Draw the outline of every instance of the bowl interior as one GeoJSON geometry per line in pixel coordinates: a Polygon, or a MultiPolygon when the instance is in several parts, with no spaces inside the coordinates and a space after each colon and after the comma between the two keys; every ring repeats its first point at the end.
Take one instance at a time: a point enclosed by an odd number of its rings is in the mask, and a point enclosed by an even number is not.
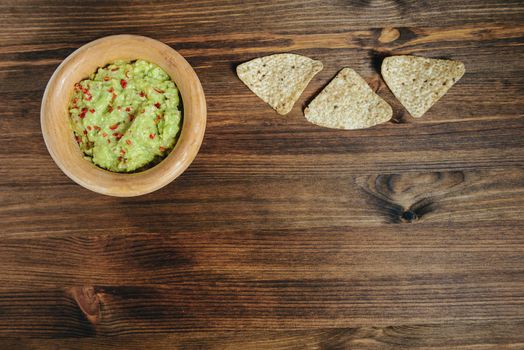
{"type": "Polygon", "coordinates": [[[51,78],[47,86],[42,103],[41,116],[42,131],[48,149],[53,159],[65,174],[79,184],[93,191],[114,196],[135,196],[151,192],[164,186],[181,174],[189,165],[196,156],[204,135],[206,119],[206,107],[204,94],[198,77],[186,60],[174,50],[165,44],[149,38],[131,35],[117,35],[96,40],[78,49],[62,62],[51,78]],[[183,105],[183,124],[177,143],[169,155],[157,165],[144,171],[130,174],[112,172],[102,169],[85,159],[76,142],[69,124],[68,104],[72,93],[74,84],[86,78],[98,68],[118,60],[135,60],[143,59],[158,65],[168,73],[179,89],[183,105]]]}

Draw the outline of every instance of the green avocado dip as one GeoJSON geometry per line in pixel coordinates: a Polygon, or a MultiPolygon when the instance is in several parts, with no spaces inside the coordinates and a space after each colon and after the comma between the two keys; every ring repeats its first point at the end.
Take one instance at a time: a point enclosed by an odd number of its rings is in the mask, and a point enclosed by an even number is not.
{"type": "Polygon", "coordinates": [[[165,156],[174,147],[181,125],[182,116],[178,89],[167,73],[158,66],[143,60],[137,60],[133,62],[119,61],[99,69],[88,78],[75,85],[69,106],[71,125],[80,148],[88,159],[98,166],[114,172],[130,172],[141,168],[165,156]]]}

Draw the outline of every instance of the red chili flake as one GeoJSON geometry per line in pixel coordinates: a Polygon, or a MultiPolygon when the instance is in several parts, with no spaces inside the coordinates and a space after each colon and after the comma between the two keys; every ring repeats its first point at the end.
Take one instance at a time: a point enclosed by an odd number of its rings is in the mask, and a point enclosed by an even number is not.
{"type": "Polygon", "coordinates": [[[120,160],[121,162],[123,158],[120,156],[116,159],[120,162],[120,160]]]}
{"type": "Polygon", "coordinates": [[[79,99],[80,98],[76,97],[73,99],[73,104],[77,104],[77,103],[79,99]]]}
{"type": "Polygon", "coordinates": [[[129,146],[130,145],[132,144],[132,141],[129,139],[127,139],[126,142],[129,146]]]}
{"type": "Polygon", "coordinates": [[[107,76],[102,79],[105,81],[109,81],[110,79],[111,78],[107,76]]]}
{"type": "Polygon", "coordinates": [[[112,69],[110,70],[112,71],[116,71],[120,68],[117,67],[112,69]]]}
{"type": "Polygon", "coordinates": [[[116,98],[118,96],[114,93],[112,93],[112,100],[113,102],[116,98]]]}
{"type": "Polygon", "coordinates": [[[95,109],[90,109],[89,112],[93,114],[95,111],[95,109]]]}
{"type": "Polygon", "coordinates": [[[118,140],[123,137],[123,134],[121,133],[113,133],[112,135],[118,140]]]}
{"type": "Polygon", "coordinates": [[[146,96],[144,92],[142,90],[139,94],[140,97],[145,97],[146,96]]]}
{"type": "Polygon", "coordinates": [[[103,132],[102,135],[104,138],[108,136],[109,135],[105,132],[103,132]]]}
{"type": "Polygon", "coordinates": [[[121,110],[121,106],[118,106],[117,108],[120,112],[121,110]]]}
{"type": "Polygon", "coordinates": [[[120,81],[120,86],[121,84],[122,88],[126,88],[127,84],[126,80],[122,79],[120,81]]]}
{"type": "Polygon", "coordinates": [[[93,128],[89,125],[88,124],[87,128],[90,132],[92,129],[93,128]]]}
{"type": "Polygon", "coordinates": [[[74,85],[74,89],[77,91],[82,89],[81,85],[78,83],[77,83],[74,85]]]}
{"type": "Polygon", "coordinates": [[[125,110],[126,112],[130,112],[131,110],[131,108],[130,107],[126,107],[125,110]]]}
{"type": "Polygon", "coordinates": [[[92,98],[92,96],[89,91],[85,88],[81,87],[82,92],[85,96],[85,100],[90,101],[92,98]]]}
{"type": "Polygon", "coordinates": [[[149,137],[150,139],[154,139],[156,135],[154,133],[150,133],[149,137]]]}
{"type": "Polygon", "coordinates": [[[164,152],[165,150],[165,148],[161,146],[159,148],[160,152],[164,152]]]}
{"type": "Polygon", "coordinates": [[[129,117],[128,115],[130,121],[133,121],[135,117],[134,115],[130,114],[129,113],[129,117]]]}
{"type": "Polygon", "coordinates": [[[114,130],[118,128],[119,124],[120,123],[116,123],[110,126],[111,131],[112,130],[114,130]]]}
{"type": "Polygon", "coordinates": [[[87,112],[87,108],[82,108],[80,115],[79,113],[79,118],[83,119],[85,116],[87,112]]]}
{"type": "Polygon", "coordinates": [[[99,126],[95,125],[93,125],[93,128],[98,131],[102,130],[101,129],[99,126]]]}
{"type": "Polygon", "coordinates": [[[109,93],[113,93],[114,91],[113,87],[112,87],[107,90],[109,93]]]}
{"type": "Polygon", "coordinates": [[[86,135],[87,135],[87,131],[85,130],[83,130],[83,134],[86,135]]]}
{"type": "Polygon", "coordinates": [[[113,110],[113,108],[110,104],[108,107],[108,112],[110,112],[110,114],[113,110]]]}
{"type": "Polygon", "coordinates": [[[122,155],[125,155],[126,151],[123,149],[121,149],[120,152],[122,155]]]}
{"type": "Polygon", "coordinates": [[[161,106],[159,102],[158,102],[154,104],[155,107],[159,109],[161,106]]]}
{"type": "Polygon", "coordinates": [[[154,88],[155,91],[159,93],[165,93],[165,91],[160,89],[154,88]]]}
{"type": "Polygon", "coordinates": [[[75,136],[75,138],[77,142],[77,143],[81,143],[82,141],[81,137],[79,136],[75,136]]]}

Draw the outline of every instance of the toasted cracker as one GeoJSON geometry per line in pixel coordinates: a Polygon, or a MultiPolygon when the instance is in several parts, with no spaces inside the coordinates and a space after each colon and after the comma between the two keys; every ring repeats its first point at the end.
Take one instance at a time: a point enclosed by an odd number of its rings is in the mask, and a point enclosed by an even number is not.
{"type": "Polygon", "coordinates": [[[308,121],[317,125],[331,128],[348,129],[359,129],[366,128],[389,121],[392,116],[392,109],[390,105],[377,95],[360,75],[350,68],[344,68],[337,75],[308,106],[305,110],[305,116],[308,121]]]}
{"type": "Polygon", "coordinates": [[[384,59],[381,70],[382,75],[387,85],[396,97],[412,116],[417,118],[422,116],[428,110],[462,77],[465,72],[465,67],[462,62],[449,60],[433,59],[411,56],[392,56],[384,59]]]}
{"type": "Polygon", "coordinates": [[[251,90],[260,98],[267,103],[280,114],[284,115],[290,112],[294,104],[298,99],[310,81],[316,74],[322,70],[323,66],[321,62],[304,56],[293,54],[276,54],[268,56],[257,58],[239,65],[236,70],[238,76],[250,90],[251,90]]]}

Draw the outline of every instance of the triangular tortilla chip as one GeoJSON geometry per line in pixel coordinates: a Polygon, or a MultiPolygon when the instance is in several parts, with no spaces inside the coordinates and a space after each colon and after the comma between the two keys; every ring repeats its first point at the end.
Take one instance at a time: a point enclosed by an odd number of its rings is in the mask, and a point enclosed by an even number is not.
{"type": "Polygon", "coordinates": [[[383,78],[390,89],[396,97],[412,116],[417,118],[422,116],[434,104],[462,77],[465,72],[465,68],[462,62],[449,60],[433,59],[411,56],[393,56],[385,58],[382,64],[381,71],[383,78]]]}
{"type": "Polygon", "coordinates": [[[305,116],[308,121],[317,125],[331,128],[348,129],[358,129],[367,128],[390,120],[392,116],[392,107],[374,92],[360,75],[350,68],[344,68],[337,75],[308,106],[305,110],[305,116]]]}
{"type": "Polygon", "coordinates": [[[236,70],[238,76],[244,83],[251,90],[260,98],[267,103],[280,114],[284,115],[290,112],[294,104],[298,99],[305,88],[310,81],[323,67],[322,63],[304,56],[293,54],[277,54],[268,56],[257,58],[239,65],[236,70]]]}

